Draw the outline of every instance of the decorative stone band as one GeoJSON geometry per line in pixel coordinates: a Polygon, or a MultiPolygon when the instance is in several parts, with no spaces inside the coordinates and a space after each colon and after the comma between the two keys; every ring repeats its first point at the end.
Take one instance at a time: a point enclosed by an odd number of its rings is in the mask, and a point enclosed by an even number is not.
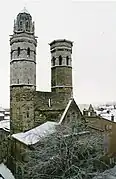
{"type": "Polygon", "coordinates": [[[72,48],[62,45],[59,46],[61,47],[55,47],[51,49],[51,52],[60,51],[71,51],[72,53],[72,48]]]}
{"type": "Polygon", "coordinates": [[[26,31],[22,30],[19,31],[15,30],[14,30],[14,33],[19,34],[24,32],[28,34],[29,35],[34,35],[34,31],[30,32],[25,30],[26,31]]]}
{"type": "Polygon", "coordinates": [[[56,85],[58,86],[53,86],[50,88],[72,88],[72,86],[68,86],[62,85],[63,86],[56,85]]]}
{"type": "Polygon", "coordinates": [[[56,66],[51,66],[51,68],[60,67],[65,67],[72,68],[72,66],[68,65],[54,65],[56,66]]]}
{"type": "Polygon", "coordinates": [[[30,37],[20,36],[19,37],[17,36],[15,37],[11,37],[10,41],[10,45],[14,44],[12,43],[24,42],[33,43],[36,47],[37,45],[37,41],[34,37],[30,37]]]}
{"type": "Polygon", "coordinates": [[[18,84],[14,83],[15,84],[11,84],[10,87],[19,86],[27,86],[31,87],[32,86],[36,87],[37,86],[33,84],[23,83],[18,84]]]}
{"type": "Polygon", "coordinates": [[[18,58],[16,59],[12,59],[10,62],[10,64],[17,61],[25,61],[32,62],[36,64],[36,61],[35,61],[31,59],[18,58]]]}
{"type": "MultiPolygon", "coordinates": [[[[31,49],[30,48],[30,52],[34,52],[35,55],[36,53],[36,51],[31,49]]],[[[20,48],[21,51],[26,50],[27,52],[27,48],[23,48],[23,49],[20,48]]],[[[11,48],[11,53],[15,51],[17,51],[17,49],[12,50],[11,48]]]]}

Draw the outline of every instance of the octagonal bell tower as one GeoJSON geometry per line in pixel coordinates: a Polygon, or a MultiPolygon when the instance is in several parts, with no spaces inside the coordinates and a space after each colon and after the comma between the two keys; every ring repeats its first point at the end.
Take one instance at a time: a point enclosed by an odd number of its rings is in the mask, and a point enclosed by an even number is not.
{"type": "Polygon", "coordinates": [[[14,28],[13,35],[11,35],[10,42],[11,49],[10,70],[10,103],[11,123],[11,129],[12,133],[21,132],[21,131],[25,131],[33,127],[34,117],[33,97],[33,93],[36,89],[36,51],[37,41],[34,32],[35,26],[34,28],[34,23],[32,20],[32,16],[28,13],[26,9],[24,8],[17,16],[16,20],[14,22],[14,28]]]}
{"type": "Polygon", "coordinates": [[[54,41],[50,43],[51,59],[51,90],[57,92],[64,92],[68,93],[72,96],[72,63],[72,50],[73,42],[70,41],[65,39],[57,39],[59,40],[54,40],[54,41]]]}

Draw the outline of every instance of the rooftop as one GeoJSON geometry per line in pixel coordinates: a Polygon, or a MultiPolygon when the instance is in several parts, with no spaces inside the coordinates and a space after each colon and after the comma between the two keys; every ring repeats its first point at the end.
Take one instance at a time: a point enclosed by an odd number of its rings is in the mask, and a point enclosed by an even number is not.
{"type": "Polygon", "coordinates": [[[3,130],[9,131],[10,129],[10,120],[8,119],[9,120],[4,120],[0,121],[0,129],[5,129],[3,130]]]}
{"type": "Polygon", "coordinates": [[[26,132],[16,133],[18,134],[13,134],[12,137],[27,145],[31,145],[35,144],[40,141],[41,138],[46,137],[51,134],[55,132],[55,127],[59,124],[55,122],[51,122],[49,121],[41,125],[26,132]]]}

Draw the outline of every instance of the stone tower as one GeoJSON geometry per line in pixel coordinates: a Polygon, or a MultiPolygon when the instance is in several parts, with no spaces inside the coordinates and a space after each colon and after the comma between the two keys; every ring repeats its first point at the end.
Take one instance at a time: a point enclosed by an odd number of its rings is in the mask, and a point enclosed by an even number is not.
{"type": "Polygon", "coordinates": [[[64,92],[68,93],[72,95],[72,58],[71,58],[73,42],[66,40],[59,39],[54,41],[49,44],[50,45],[51,57],[51,90],[57,92],[64,92]]]}
{"type": "Polygon", "coordinates": [[[33,94],[36,89],[36,50],[37,42],[36,38],[34,34],[34,23],[31,16],[24,7],[24,10],[20,12],[17,16],[16,20],[14,22],[14,29],[13,36],[12,34],[10,40],[11,50],[10,71],[10,104],[11,124],[11,133],[21,132],[24,131],[28,130],[32,128],[34,124],[34,109],[33,94]]]}

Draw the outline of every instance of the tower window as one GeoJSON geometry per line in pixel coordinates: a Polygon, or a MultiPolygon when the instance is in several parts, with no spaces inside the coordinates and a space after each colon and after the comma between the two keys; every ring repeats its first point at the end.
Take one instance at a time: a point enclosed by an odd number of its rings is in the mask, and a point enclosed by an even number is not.
{"type": "Polygon", "coordinates": [[[17,79],[17,84],[19,84],[19,79],[17,79]]]}
{"type": "Polygon", "coordinates": [[[20,21],[20,30],[24,29],[23,28],[22,21],[20,21]]]}
{"type": "Polygon", "coordinates": [[[11,60],[12,58],[12,54],[13,52],[11,50],[11,60]]]}
{"type": "Polygon", "coordinates": [[[60,54],[59,59],[59,65],[62,65],[62,56],[60,54]]]}
{"type": "Polygon", "coordinates": [[[28,85],[29,83],[29,78],[28,80],[28,85]]]}
{"type": "Polygon", "coordinates": [[[66,60],[66,65],[69,65],[69,57],[67,55],[66,60]]]}
{"type": "Polygon", "coordinates": [[[29,111],[27,111],[27,118],[29,118],[29,111]]]}
{"type": "Polygon", "coordinates": [[[20,47],[18,47],[18,57],[20,54],[20,47]]]}
{"type": "Polygon", "coordinates": [[[29,27],[28,21],[26,21],[26,30],[28,30],[28,25],[29,27]]]}
{"type": "Polygon", "coordinates": [[[27,55],[30,56],[30,48],[28,48],[27,51],[27,55]]]}
{"type": "Polygon", "coordinates": [[[55,66],[55,57],[53,57],[52,61],[53,59],[53,66],[55,66]]]}
{"type": "Polygon", "coordinates": [[[29,118],[29,107],[27,107],[27,118],[29,118]]]}

